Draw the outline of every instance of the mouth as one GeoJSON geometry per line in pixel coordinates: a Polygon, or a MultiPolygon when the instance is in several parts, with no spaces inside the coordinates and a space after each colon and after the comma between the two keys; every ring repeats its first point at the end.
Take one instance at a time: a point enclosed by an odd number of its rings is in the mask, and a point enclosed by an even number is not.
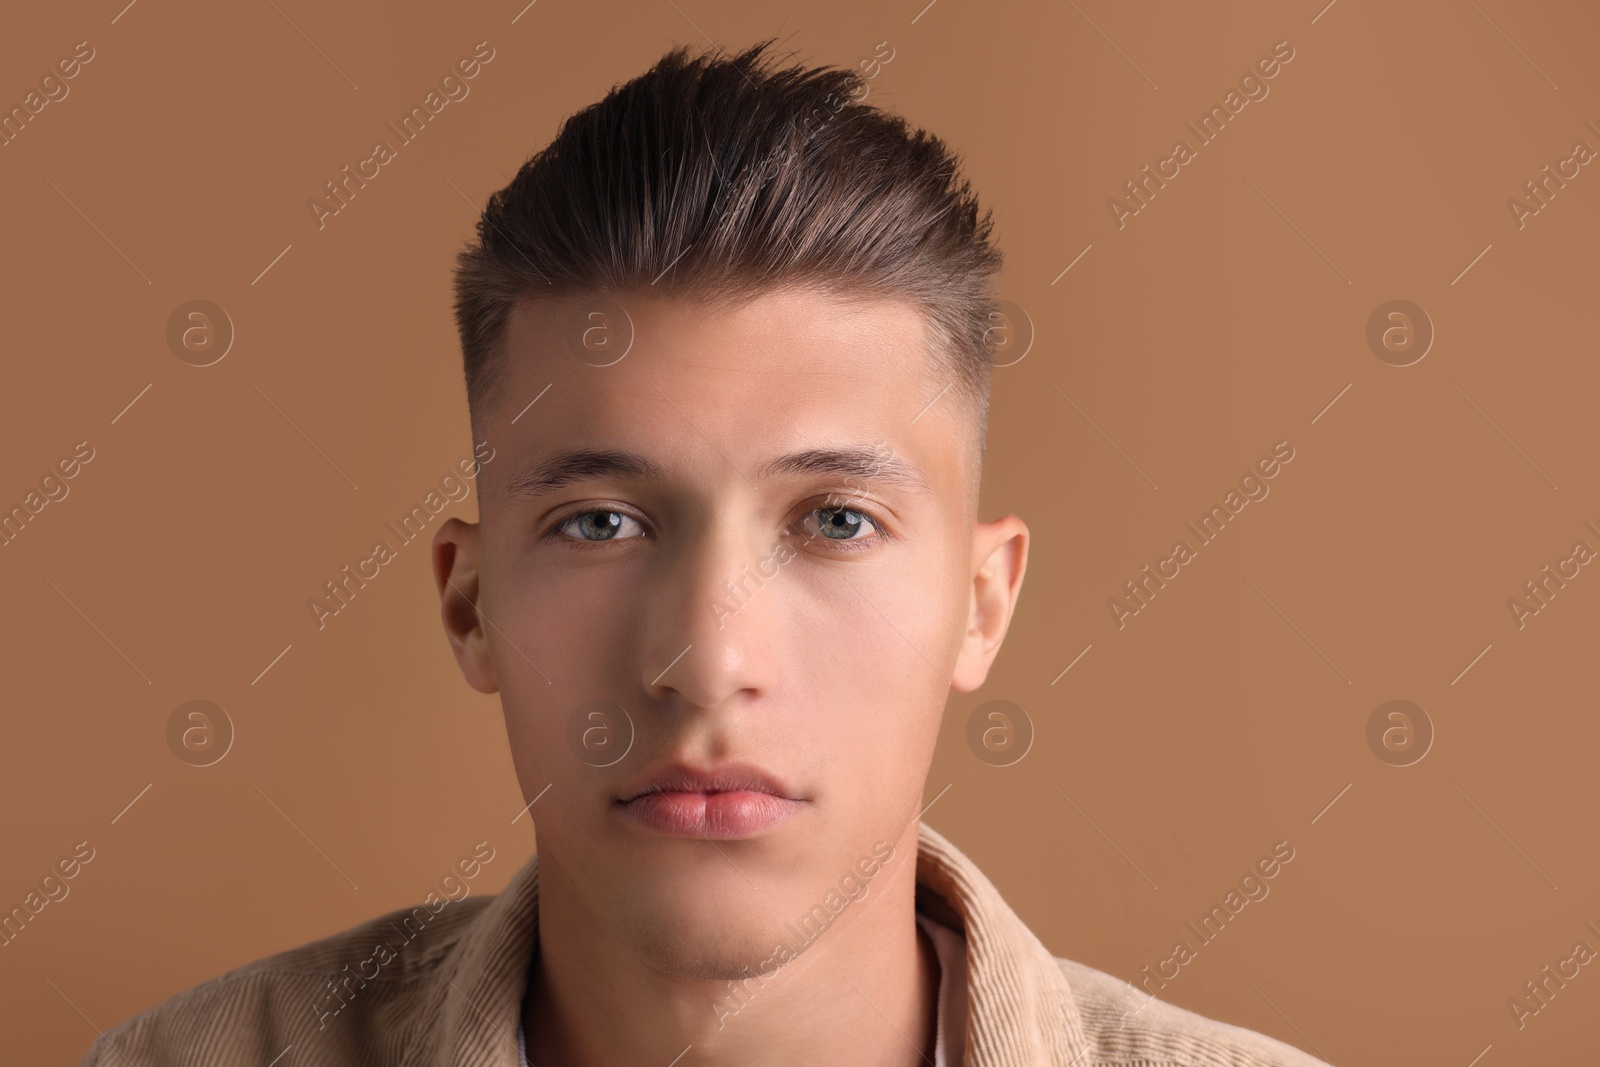
{"type": "Polygon", "coordinates": [[[713,840],[731,840],[753,837],[772,829],[798,812],[804,803],[748,789],[710,793],[684,792],[677,791],[649,793],[619,804],[625,814],[644,827],[667,836],[701,837],[713,840]]]}
{"type": "Polygon", "coordinates": [[[679,763],[627,790],[614,804],[633,824],[666,836],[729,840],[749,838],[771,830],[799,813],[808,800],[793,795],[792,789],[757,767],[732,763],[706,772],[679,763]]]}

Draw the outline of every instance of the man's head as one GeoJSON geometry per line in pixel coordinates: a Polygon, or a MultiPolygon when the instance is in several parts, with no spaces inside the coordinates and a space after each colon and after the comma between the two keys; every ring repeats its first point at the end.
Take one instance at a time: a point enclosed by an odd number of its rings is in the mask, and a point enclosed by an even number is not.
{"type": "MultiPolygon", "coordinates": [[[[953,158],[936,139],[860,103],[866,82],[852,70],[770,70],[761,45],[733,58],[689,60],[682,49],[577,116],[491,200],[457,274],[457,304],[475,440],[492,444],[494,460],[479,471],[480,523],[449,521],[436,537],[434,559],[447,631],[466,679],[479,691],[500,692],[516,770],[538,826],[541,883],[659,972],[734,979],[763,968],[791,922],[853,890],[875,843],[911,841],[947,693],[981,685],[1008,625],[1026,564],[1027,528],[1015,517],[975,522],[988,384],[989,281],[1001,262],[953,158]],[[783,785],[785,819],[752,834],[711,821],[709,834],[667,835],[633,817],[622,802],[672,763],[708,770],[732,761],[756,765],[783,785]]],[[[902,851],[887,866],[908,883],[915,856],[902,851]]]]}

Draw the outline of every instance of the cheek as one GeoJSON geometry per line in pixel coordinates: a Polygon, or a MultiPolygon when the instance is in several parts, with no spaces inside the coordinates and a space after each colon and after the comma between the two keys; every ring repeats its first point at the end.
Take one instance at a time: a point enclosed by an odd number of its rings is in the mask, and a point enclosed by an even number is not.
{"type": "Polygon", "coordinates": [[[502,552],[494,573],[485,577],[484,611],[494,624],[489,630],[495,646],[496,663],[523,691],[536,687],[553,695],[564,685],[591,685],[632,636],[639,617],[637,601],[647,576],[630,565],[601,562],[588,566],[572,566],[550,549],[526,550],[513,546],[502,552]]]}
{"type": "Polygon", "coordinates": [[[496,576],[495,595],[484,603],[502,705],[514,761],[525,789],[531,786],[536,793],[550,782],[568,786],[617,772],[602,770],[611,752],[632,752],[637,725],[624,714],[606,714],[608,708],[594,703],[598,697],[617,697],[628,689],[608,680],[626,670],[637,614],[622,591],[597,588],[594,571],[512,567],[496,576]]]}
{"type": "Polygon", "coordinates": [[[818,609],[797,620],[796,632],[784,642],[793,657],[782,674],[792,690],[791,704],[804,715],[804,732],[823,750],[834,781],[860,783],[863,798],[881,798],[905,788],[914,794],[936,741],[949,684],[948,626],[943,621],[949,609],[938,587],[885,573],[876,578],[852,577],[840,597],[816,601],[818,609]]]}
{"type": "Polygon", "coordinates": [[[789,674],[804,692],[822,688],[848,705],[852,693],[908,705],[944,667],[940,665],[945,609],[935,585],[917,578],[921,567],[888,565],[819,575],[801,592],[784,641],[799,661],[789,674]]]}

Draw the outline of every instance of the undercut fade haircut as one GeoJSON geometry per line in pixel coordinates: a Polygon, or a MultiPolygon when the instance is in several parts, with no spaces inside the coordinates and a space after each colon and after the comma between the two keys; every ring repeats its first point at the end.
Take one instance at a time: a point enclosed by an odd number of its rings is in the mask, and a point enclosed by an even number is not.
{"type": "Polygon", "coordinates": [[[842,299],[898,298],[916,305],[928,327],[930,380],[969,406],[979,464],[984,454],[992,358],[986,334],[999,320],[992,286],[1004,256],[990,241],[993,219],[958,172],[959,158],[941,140],[864,101],[870,88],[856,68],[775,66],[771,38],[730,57],[718,49],[693,57],[686,45],[667,52],[652,68],[566,119],[549,146],[531,156],[508,185],[491,195],[455,271],[455,308],[475,441],[488,413],[503,401],[504,345],[509,311],[520,298],[588,291],[624,302],[627,294],[656,294],[723,311],[780,288],[808,288],[842,299]]]}

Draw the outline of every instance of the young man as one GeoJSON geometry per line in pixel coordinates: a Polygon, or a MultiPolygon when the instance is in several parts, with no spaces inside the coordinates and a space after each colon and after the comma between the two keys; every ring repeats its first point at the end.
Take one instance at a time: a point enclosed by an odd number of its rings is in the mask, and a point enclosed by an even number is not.
{"type": "Polygon", "coordinates": [[[1025,572],[1029,530],[1016,516],[976,521],[990,366],[985,336],[1000,252],[943,143],[862,102],[866,82],[854,70],[776,68],[764,43],[732,58],[679,51],[578,115],[491,200],[458,267],[457,305],[474,439],[492,443],[495,460],[479,472],[480,523],[451,520],[436,535],[433,559],[448,639],[469,685],[501,697],[516,773],[537,825],[538,852],[498,896],[394,913],[201,984],[106,1034],[85,1063],[497,1065],[1058,1065],[1305,1067],[1322,1063],[1284,1043],[1165,1004],[1111,976],[1050,954],[967,857],[920,819],[925,784],[948,692],[980,687],[1005,635],[1025,572]]]}

